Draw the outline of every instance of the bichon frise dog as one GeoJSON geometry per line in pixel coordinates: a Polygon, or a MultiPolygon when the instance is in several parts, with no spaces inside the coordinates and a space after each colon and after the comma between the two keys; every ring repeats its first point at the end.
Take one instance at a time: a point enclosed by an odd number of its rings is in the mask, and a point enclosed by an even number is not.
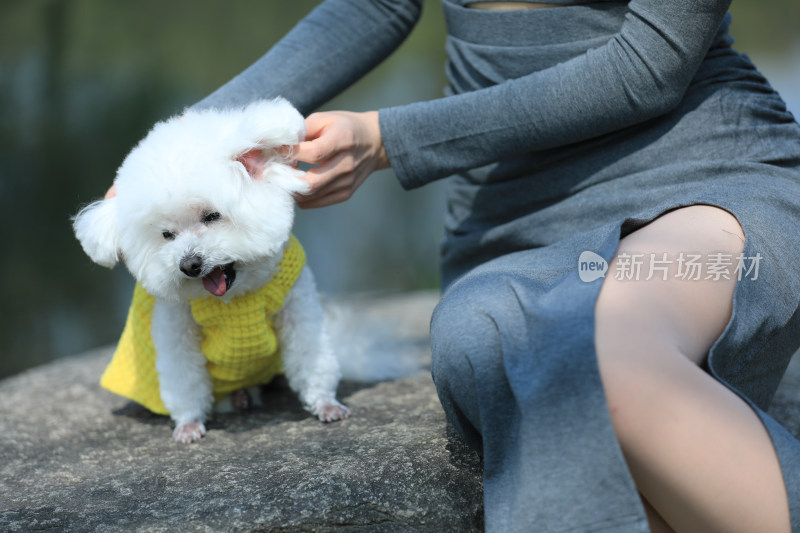
{"type": "Polygon", "coordinates": [[[285,153],[304,138],[304,119],[286,100],[279,99],[254,103],[244,109],[193,111],[157,124],[121,164],[115,180],[116,196],[89,204],[74,219],[74,232],[91,260],[108,268],[122,260],[138,282],[121,341],[100,383],[106,388],[141,404],[156,413],[169,414],[176,424],[173,436],[177,442],[192,442],[202,437],[214,402],[234,392],[265,383],[283,372],[307,410],[324,422],[347,418],[350,410],[334,398],[341,374],[324,325],[323,310],[301,246],[291,234],[294,214],[293,195],[308,190],[285,153]]]}

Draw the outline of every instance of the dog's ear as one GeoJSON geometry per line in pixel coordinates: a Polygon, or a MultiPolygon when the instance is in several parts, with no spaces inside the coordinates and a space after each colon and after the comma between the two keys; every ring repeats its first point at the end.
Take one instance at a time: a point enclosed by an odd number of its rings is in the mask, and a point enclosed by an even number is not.
{"type": "Polygon", "coordinates": [[[266,179],[288,190],[294,190],[298,187],[302,188],[302,183],[298,184],[296,179],[284,179],[290,177],[294,178],[303,174],[292,167],[297,165],[292,159],[292,147],[305,139],[305,125],[302,115],[286,100],[282,98],[257,101],[238,111],[231,114],[230,118],[236,122],[234,138],[238,148],[232,159],[242,164],[251,178],[257,180],[266,179]]]}
{"type": "Polygon", "coordinates": [[[255,147],[238,156],[236,160],[242,164],[252,179],[261,179],[268,164],[276,155],[272,149],[261,147],[255,147]]]}
{"type": "Polygon", "coordinates": [[[299,177],[304,173],[296,169],[296,162],[291,160],[291,146],[284,145],[277,148],[259,147],[253,148],[238,156],[236,160],[243,165],[251,178],[257,180],[268,180],[290,193],[307,192],[308,184],[299,177]]]}
{"type": "Polygon", "coordinates": [[[120,259],[118,248],[118,236],[116,223],[117,203],[116,197],[94,202],[81,210],[73,219],[73,229],[85,252],[94,262],[109,268],[113,267],[120,259]]]}

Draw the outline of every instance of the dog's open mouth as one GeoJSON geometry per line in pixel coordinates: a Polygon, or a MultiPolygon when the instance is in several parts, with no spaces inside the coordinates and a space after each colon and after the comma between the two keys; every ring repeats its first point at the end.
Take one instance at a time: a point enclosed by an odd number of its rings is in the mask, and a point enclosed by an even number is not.
{"type": "Polygon", "coordinates": [[[231,287],[235,281],[236,273],[233,262],[226,265],[215,267],[210,273],[202,278],[204,288],[210,293],[216,296],[223,296],[231,287]]]}

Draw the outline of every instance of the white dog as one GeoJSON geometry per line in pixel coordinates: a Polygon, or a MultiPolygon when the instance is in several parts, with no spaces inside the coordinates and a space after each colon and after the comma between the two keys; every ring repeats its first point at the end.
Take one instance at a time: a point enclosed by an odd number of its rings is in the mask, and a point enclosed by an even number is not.
{"type": "Polygon", "coordinates": [[[156,125],[124,161],[115,178],[116,196],[90,204],[74,217],[74,231],[88,256],[98,264],[109,267],[122,260],[138,282],[126,327],[116,353],[101,382],[104,386],[175,420],[174,440],[188,443],[202,438],[214,401],[229,393],[265,382],[282,371],[307,410],[324,422],[347,418],[351,412],[334,397],[341,374],[325,328],[322,310],[311,271],[305,266],[302,249],[291,234],[294,212],[293,195],[308,190],[285,153],[305,137],[303,117],[285,100],[275,99],[232,111],[191,111],[156,125]]]}

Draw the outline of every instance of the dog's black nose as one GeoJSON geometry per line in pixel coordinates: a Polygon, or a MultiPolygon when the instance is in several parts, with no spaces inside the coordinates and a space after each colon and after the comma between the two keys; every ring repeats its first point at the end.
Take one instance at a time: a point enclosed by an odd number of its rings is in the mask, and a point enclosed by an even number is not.
{"type": "Polygon", "coordinates": [[[197,277],[201,272],[203,264],[202,256],[195,254],[183,256],[179,266],[180,270],[186,275],[190,277],[197,277]]]}

